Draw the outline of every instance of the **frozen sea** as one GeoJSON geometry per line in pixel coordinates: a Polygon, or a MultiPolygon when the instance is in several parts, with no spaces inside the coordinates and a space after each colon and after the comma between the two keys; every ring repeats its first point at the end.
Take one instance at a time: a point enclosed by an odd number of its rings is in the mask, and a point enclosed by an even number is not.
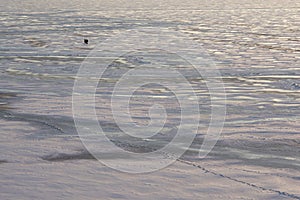
{"type": "MultiPolygon", "coordinates": [[[[240,1],[236,0],[214,1],[199,0],[177,1],[166,0],[144,1],[73,0],[65,1],[12,0],[8,1],[0,0],[0,128],[0,200],[22,199],[202,199],[300,199],[300,15],[300,1],[294,0],[240,1]],[[205,159],[198,159],[197,152],[205,135],[205,130],[199,130],[191,148],[179,159],[171,165],[156,172],[136,175],[119,172],[104,165],[89,154],[79,137],[74,124],[72,109],[72,97],[74,82],[78,70],[85,59],[94,48],[113,35],[140,28],[158,28],[166,32],[171,31],[177,32],[202,47],[202,51],[214,62],[220,73],[226,93],[226,119],[221,136],[215,147],[205,159]],[[83,43],[84,38],[89,38],[89,45],[83,43]]],[[[156,85],[144,88],[137,92],[132,104],[134,122],[141,125],[149,123],[147,112],[150,103],[163,102],[169,109],[167,125],[163,131],[149,142],[135,142],[132,146],[129,139],[121,136],[108,108],[112,88],[120,74],[149,60],[148,55],[127,55],[114,62],[103,84],[96,92],[96,108],[99,121],[111,135],[111,139],[122,148],[140,153],[147,152],[168,142],[173,133],[172,128],[178,125],[179,112],[170,92],[156,85]]],[[[204,121],[209,118],[209,95],[198,74],[172,61],[170,66],[182,71],[193,86],[198,88],[199,103],[204,121]]],[[[155,59],[163,60],[163,54],[154,52],[155,59]]],[[[188,91],[178,86],[181,95],[185,95],[188,91]]]]}

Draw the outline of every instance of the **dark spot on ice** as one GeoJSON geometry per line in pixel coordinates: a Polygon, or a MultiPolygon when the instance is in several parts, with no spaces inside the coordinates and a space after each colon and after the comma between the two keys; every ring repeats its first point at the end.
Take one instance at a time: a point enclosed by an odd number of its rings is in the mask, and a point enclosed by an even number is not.
{"type": "Polygon", "coordinates": [[[72,154],[60,153],[55,153],[41,157],[43,160],[50,161],[61,161],[74,160],[89,159],[93,160],[95,159],[90,153],[86,151],[82,151],[82,152],[72,154]]]}
{"type": "Polygon", "coordinates": [[[299,90],[300,89],[300,85],[296,83],[292,83],[294,84],[291,84],[291,89],[295,90],[299,90]]]}
{"type": "Polygon", "coordinates": [[[84,39],[84,43],[87,44],[89,43],[89,40],[88,39],[84,39]]]}
{"type": "Polygon", "coordinates": [[[111,198],[118,199],[125,199],[125,195],[124,197],[123,195],[114,193],[115,194],[111,194],[111,198]]]}

